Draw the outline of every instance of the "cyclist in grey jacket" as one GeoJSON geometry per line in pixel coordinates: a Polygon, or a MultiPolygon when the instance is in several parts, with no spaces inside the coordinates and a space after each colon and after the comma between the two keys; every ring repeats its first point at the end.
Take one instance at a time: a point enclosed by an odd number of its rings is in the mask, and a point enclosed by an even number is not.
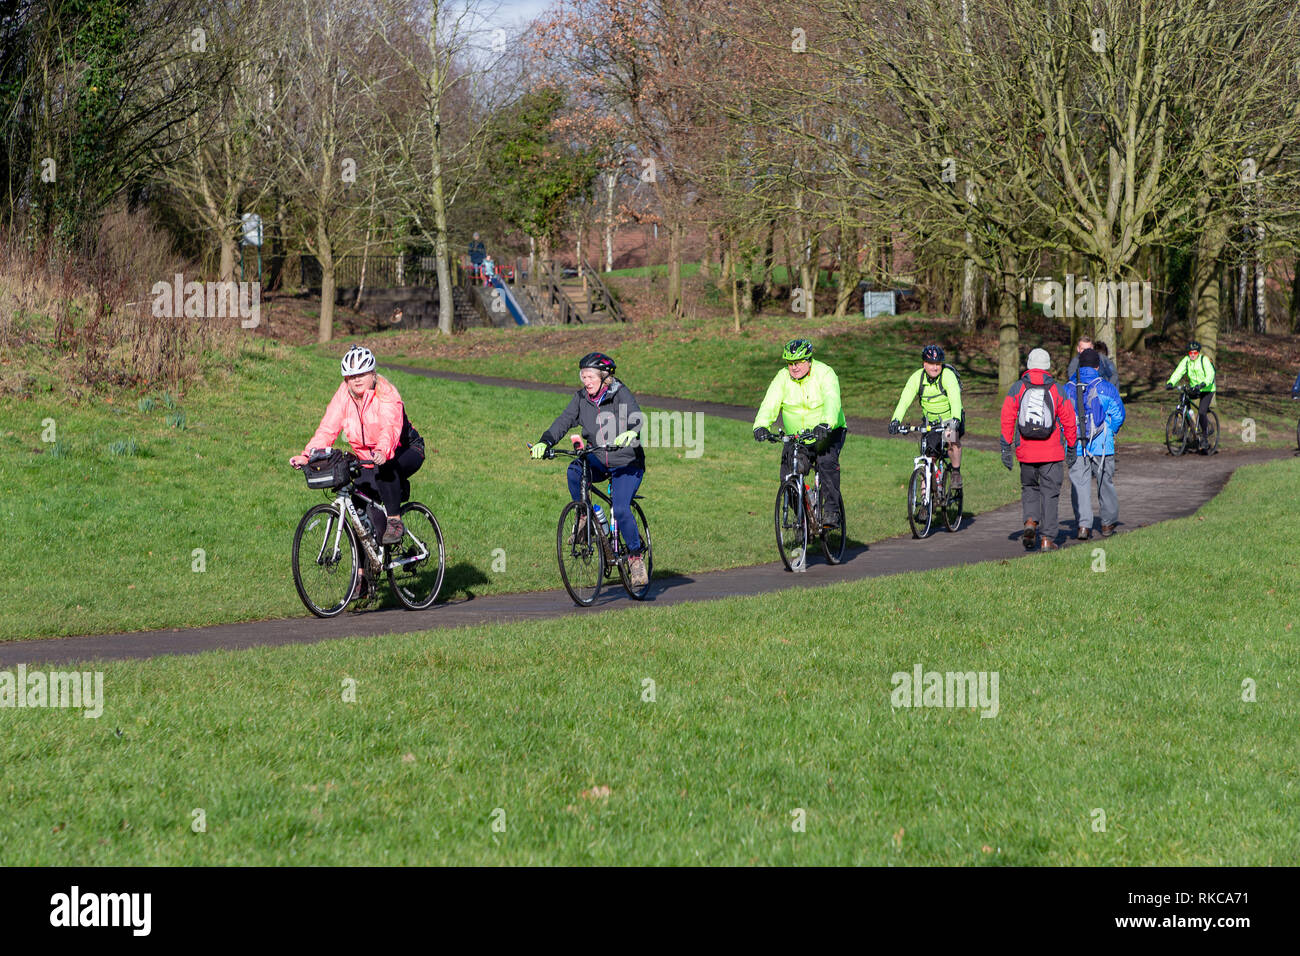
{"type": "MultiPolygon", "coordinates": [[[[647,573],[641,553],[641,540],[631,507],[632,500],[644,477],[645,458],[639,437],[646,419],[630,390],[614,376],[616,364],[604,353],[592,352],[578,361],[581,385],[565,409],[532,447],[532,458],[542,458],[575,425],[580,426],[585,444],[613,446],[612,450],[592,453],[589,457],[593,481],[611,480],[614,518],[632,555],[630,569],[634,587],[640,587],[647,583],[647,573]]],[[[576,501],[580,498],[581,464],[576,460],[570,464],[567,474],[571,499],[576,501]]]]}

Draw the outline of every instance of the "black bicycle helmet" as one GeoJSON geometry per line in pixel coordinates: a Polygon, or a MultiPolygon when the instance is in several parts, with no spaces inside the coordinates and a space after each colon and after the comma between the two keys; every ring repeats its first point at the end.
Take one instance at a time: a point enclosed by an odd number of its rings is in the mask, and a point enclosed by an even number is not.
{"type": "Polygon", "coordinates": [[[591,352],[581,358],[579,362],[579,370],[590,368],[612,375],[616,369],[616,364],[613,359],[603,353],[597,352],[591,352]]]}
{"type": "Polygon", "coordinates": [[[933,344],[925,346],[922,352],[922,362],[944,363],[944,352],[938,345],[933,344]]]}
{"type": "Polygon", "coordinates": [[[1189,353],[1193,351],[1201,351],[1201,344],[1197,341],[1193,341],[1188,344],[1187,351],[1189,353]]]}

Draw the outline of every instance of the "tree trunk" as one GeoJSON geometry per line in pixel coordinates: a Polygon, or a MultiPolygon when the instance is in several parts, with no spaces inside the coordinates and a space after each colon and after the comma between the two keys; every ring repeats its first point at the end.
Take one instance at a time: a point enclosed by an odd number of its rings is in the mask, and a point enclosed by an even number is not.
{"type": "Polygon", "coordinates": [[[848,305],[858,284],[860,275],[857,258],[858,231],[855,227],[842,231],[841,240],[841,258],[835,315],[836,318],[844,318],[847,314],[848,305]]]}
{"type": "Polygon", "coordinates": [[[754,313],[754,293],[752,245],[747,245],[746,254],[739,261],[741,272],[741,310],[746,318],[751,318],[754,313]]]}
{"type": "Polygon", "coordinates": [[[1264,226],[1258,225],[1255,230],[1254,263],[1254,285],[1253,290],[1255,329],[1258,334],[1266,334],[1268,330],[1268,311],[1266,297],[1266,266],[1263,255],[1264,226]]]}
{"type": "Polygon", "coordinates": [[[782,242],[785,259],[787,275],[787,280],[785,284],[787,290],[787,296],[791,293],[795,285],[796,280],[795,278],[796,274],[795,261],[791,249],[789,229],[782,230],[782,242]]]}
{"type": "MultiPolygon", "coordinates": [[[[741,314],[737,294],[737,284],[735,275],[731,272],[720,273],[721,278],[724,274],[731,284],[731,296],[733,316],[733,331],[738,334],[741,330],[741,314]]],[[[734,263],[736,256],[735,248],[736,243],[733,235],[724,253],[724,263],[734,263]]]]}
{"type": "Polygon", "coordinates": [[[318,222],[316,227],[317,241],[316,253],[322,272],[320,311],[318,330],[318,343],[331,342],[336,291],[335,282],[335,266],[331,242],[324,222],[318,222]]]}
{"type": "Polygon", "coordinates": [[[1290,327],[1293,334],[1300,334],[1300,256],[1298,256],[1294,264],[1290,306],[1290,327]]]}
{"type": "Polygon", "coordinates": [[[606,175],[606,197],[604,230],[605,272],[613,271],[614,204],[614,197],[618,175],[617,170],[611,168],[606,175]]]}
{"type": "Polygon", "coordinates": [[[812,320],[816,313],[816,295],[820,277],[820,233],[811,234],[805,247],[805,267],[808,271],[809,275],[806,286],[805,315],[808,320],[812,320]]]}
{"type": "Polygon", "coordinates": [[[1019,300],[1017,285],[1017,259],[1009,256],[1002,266],[1000,294],[998,298],[999,326],[998,366],[999,370],[999,391],[1005,392],[1021,377],[1020,364],[1018,318],[1019,300]]]}
{"type": "Polygon", "coordinates": [[[669,228],[668,310],[670,315],[678,319],[684,317],[684,309],[682,275],[682,243],[684,228],[675,220],[669,228]]]}
{"type": "Polygon", "coordinates": [[[219,278],[221,282],[235,281],[235,263],[237,256],[237,244],[235,240],[227,236],[222,238],[220,246],[220,255],[219,278]]]}
{"type": "Polygon", "coordinates": [[[282,193],[277,186],[274,192],[273,200],[274,204],[273,227],[270,231],[270,252],[268,281],[270,290],[280,290],[283,280],[283,272],[286,256],[286,250],[284,237],[286,232],[286,211],[282,193]]]}
{"type": "Polygon", "coordinates": [[[765,242],[760,283],[765,289],[770,291],[775,260],[775,243],[776,219],[770,220],[765,242]]]}
{"type": "Polygon", "coordinates": [[[1219,215],[1206,215],[1209,201],[1207,196],[1197,207],[1204,227],[1197,240],[1195,260],[1193,293],[1190,305],[1192,312],[1188,319],[1195,339],[1201,342],[1203,350],[1213,361],[1216,354],[1221,305],[1220,296],[1219,257],[1226,240],[1226,226],[1219,215]]]}
{"type": "Polygon", "coordinates": [[[735,278],[735,254],[734,250],[736,245],[734,233],[730,233],[721,254],[721,266],[716,285],[719,291],[726,290],[728,282],[734,284],[735,278]]]}

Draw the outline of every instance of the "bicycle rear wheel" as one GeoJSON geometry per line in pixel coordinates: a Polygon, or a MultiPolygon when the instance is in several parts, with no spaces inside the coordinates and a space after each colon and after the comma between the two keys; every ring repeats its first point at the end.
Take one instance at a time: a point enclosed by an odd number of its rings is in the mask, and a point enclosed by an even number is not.
{"type": "Polygon", "coordinates": [[[1181,456],[1186,450],[1188,442],[1188,435],[1186,415],[1180,410],[1176,410],[1170,413],[1166,428],[1166,448],[1172,456],[1181,456]]]}
{"type": "Polygon", "coordinates": [[[572,600],[580,606],[591,606],[596,599],[605,576],[605,560],[600,530],[596,522],[593,509],[587,503],[570,501],[561,513],[557,531],[557,555],[562,581],[572,600]]]}
{"type": "Polygon", "coordinates": [[[294,536],[291,561],[295,586],[302,601],[309,611],[317,617],[330,618],[342,612],[350,601],[358,578],[359,552],[353,529],[339,517],[337,505],[319,504],[309,509],[299,523],[294,536]]]}
{"type": "Polygon", "coordinates": [[[650,577],[653,572],[653,560],[651,539],[648,523],[638,503],[634,500],[631,505],[641,539],[642,555],[646,567],[647,584],[639,588],[634,587],[631,582],[628,549],[621,530],[618,531],[619,539],[619,554],[618,569],[622,583],[629,596],[636,600],[645,600],[650,590],[650,577]]]}
{"type": "Polygon", "coordinates": [[[926,466],[922,464],[914,470],[909,480],[908,493],[908,516],[914,538],[925,538],[931,531],[934,517],[932,504],[927,495],[926,466]]]}
{"type": "Polygon", "coordinates": [[[957,531],[961,525],[963,498],[963,490],[952,488],[952,472],[949,468],[944,473],[942,481],[941,499],[943,503],[942,514],[945,526],[951,532],[957,531]]]}
{"type": "Polygon", "coordinates": [[[793,571],[797,568],[801,570],[806,567],[808,536],[807,520],[802,507],[802,480],[796,476],[781,485],[776,499],[774,518],[778,551],[787,570],[793,571]]]}
{"type": "Polygon", "coordinates": [[[412,610],[423,610],[434,603],[442,585],[445,572],[445,549],[440,527],[430,509],[417,502],[409,502],[401,508],[400,514],[405,530],[402,540],[387,549],[387,562],[390,566],[394,561],[409,561],[401,566],[388,568],[389,583],[401,604],[412,610]]]}

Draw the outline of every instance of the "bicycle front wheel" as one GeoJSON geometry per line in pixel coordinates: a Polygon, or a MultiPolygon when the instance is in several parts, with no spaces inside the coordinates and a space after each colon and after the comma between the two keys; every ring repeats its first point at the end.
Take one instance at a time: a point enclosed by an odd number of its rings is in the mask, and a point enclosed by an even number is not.
{"type": "Polygon", "coordinates": [[[942,483],[942,514],[947,531],[954,532],[959,529],[962,517],[963,491],[952,487],[952,472],[950,468],[944,472],[942,483]]]}
{"type": "Polygon", "coordinates": [[[594,510],[584,502],[571,501],[566,505],[561,514],[557,530],[557,554],[562,581],[572,600],[580,606],[591,606],[596,599],[605,575],[605,560],[600,531],[595,519],[594,510]]]}
{"type": "Polygon", "coordinates": [[[922,464],[914,470],[909,481],[908,492],[908,517],[914,538],[924,538],[931,532],[934,518],[932,504],[927,489],[927,468],[922,464]]]}
{"type": "Polygon", "coordinates": [[[1176,410],[1169,415],[1166,428],[1166,446],[1169,453],[1174,456],[1180,456],[1185,452],[1188,441],[1187,418],[1180,410],[1176,410]]]}
{"type": "Polygon", "coordinates": [[[405,529],[402,540],[387,550],[388,580],[399,601],[410,610],[422,610],[432,606],[439,592],[445,575],[445,551],[443,538],[437,520],[429,508],[417,502],[408,502],[399,513],[405,529]]]}
{"type": "Polygon", "coordinates": [[[358,578],[359,552],[353,529],[340,518],[337,505],[319,504],[306,511],[295,532],[292,553],[292,568],[295,586],[303,603],[313,615],[323,618],[335,617],[345,609],[352,596],[358,578]]]}
{"type": "Polygon", "coordinates": [[[802,480],[795,476],[781,486],[776,499],[774,519],[778,551],[787,570],[803,569],[806,565],[808,538],[807,520],[802,507],[802,480]]]}
{"type": "Polygon", "coordinates": [[[618,569],[623,585],[629,596],[636,600],[645,600],[650,590],[650,578],[653,572],[653,559],[651,538],[648,523],[640,506],[634,500],[631,506],[640,536],[643,557],[647,575],[647,583],[640,588],[634,587],[631,581],[628,553],[628,547],[623,537],[622,531],[618,530],[620,558],[618,562],[618,569]]]}
{"type": "Polygon", "coordinates": [[[1208,455],[1216,453],[1219,439],[1219,424],[1217,414],[1212,410],[1208,410],[1207,415],[1206,432],[1204,437],[1206,453],[1208,455]]]}

